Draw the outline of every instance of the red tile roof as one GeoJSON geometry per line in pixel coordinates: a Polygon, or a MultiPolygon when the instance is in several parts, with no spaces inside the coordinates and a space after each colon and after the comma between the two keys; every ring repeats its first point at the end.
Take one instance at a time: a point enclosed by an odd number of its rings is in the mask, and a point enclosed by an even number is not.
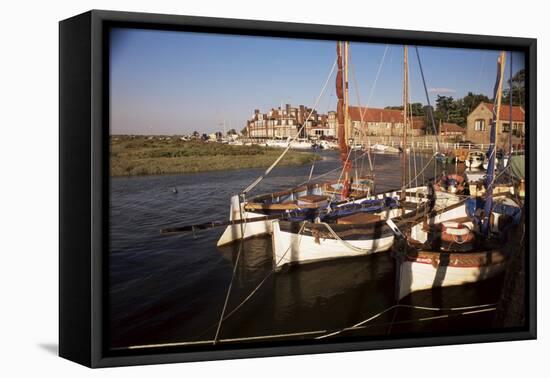
{"type": "MultiPolygon", "coordinates": [[[[519,106],[512,106],[512,120],[514,121],[525,122],[525,112],[523,108],[519,106]]],[[[499,119],[503,121],[509,121],[510,117],[510,105],[501,105],[499,112],[499,119]]],[[[489,103],[482,103],[489,111],[493,112],[493,104],[489,103]]]]}
{"type": "Polygon", "coordinates": [[[363,121],[368,122],[388,122],[395,123],[402,122],[403,114],[401,110],[397,110],[389,109],[359,107],[355,106],[350,106],[349,111],[350,117],[352,121],[361,121],[361,114],[363,121]]]}
{"type": "MultiPolygon", "coordinates": [[[[361,115],[364,122],[375,122],[398,123],[403,123],[403,112],[402,110],[365,107],[350,106],[349,111],[350,117],[352,121],[361,121],[361,115]]],[[[424,117],[413,117],[412,129],[421,129],[425,127],[424,121],[424,117]]]]}
{"type": "Polygon", "coordinates": [[[464,133],[466,132],[465,128],[461,127],[458,125],[454,123],[442,123],[440,127],[440,132],[443,133],[464,133]]]}

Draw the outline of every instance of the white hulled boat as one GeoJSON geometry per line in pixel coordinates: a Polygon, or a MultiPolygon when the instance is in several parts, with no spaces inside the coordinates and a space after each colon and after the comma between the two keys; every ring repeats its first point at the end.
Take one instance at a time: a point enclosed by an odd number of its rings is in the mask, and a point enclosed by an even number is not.
{"type": "MultiPolygon", "coordinates": [[[[482,281],[491,278],[505,270],[507,257],[503,243],[493,242],[487,242],[481,236],[481,232],[474,219],[475,210],[479,209],[474,198],[450,207],[427,219],[422,220],[412,227],[409,242],[418,247],[412,249],[408,249],[399,268],[399,300],[416,291],[428,290],[438,287],[454,286],[482,281]]],[[[495,197],[495,207],[491,231],[495,235],[502,236],[507,227],[511,226],[518,222],[521,210],[518,204],[507,196],[495,197]]]]}

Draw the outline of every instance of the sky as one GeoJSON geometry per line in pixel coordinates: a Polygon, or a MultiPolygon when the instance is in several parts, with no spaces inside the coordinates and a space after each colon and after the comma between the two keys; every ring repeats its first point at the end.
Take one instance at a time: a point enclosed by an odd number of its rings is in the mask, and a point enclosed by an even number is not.
{"type": "MultiPolygon", "coordinates": [[[[111,134],[187,134],[196,131],[209,133],[227,128],[241,130],[257,108],[264,112],[287,103],[312,107],[319,97],[317,109],[321,114],[336,109],[335,84],[335,72],[333,72],[324,91],[322,90],[336,59],[336,46],[334,41],[311,40],[242,36],[184,32],[117,28],[112,30],[110,42],[110,112],[111,134]]],[[[432,106],[438,94],[460,98],[469,92],[482,93],[491,98],[495,80],[498,51],[431,47],[418,47],[432,106]]],[[[349,90],[351,105],[376,107],[397,106],[402,104],[403,46],[352,42],[350,46],[349,90]]],[[[415,50],[409,47],[409,77],[411,102],[427,103],[415,50]]],[[[524,67],[523,53],[513,52],[513,72],[524,67]]],[[[506,73],[508,79],[510,58],[508,53],[506,73]]]]}

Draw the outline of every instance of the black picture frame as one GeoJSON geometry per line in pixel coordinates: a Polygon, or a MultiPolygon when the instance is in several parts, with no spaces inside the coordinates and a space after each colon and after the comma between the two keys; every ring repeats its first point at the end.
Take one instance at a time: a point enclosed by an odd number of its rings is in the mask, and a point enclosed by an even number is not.
{"type": "Polygon", "coordinates": [[[94,10],[62,21],[59,25],[59,91],[60,162],[59,287],[59,356],[90,367],[98,367],[273,356],[472,343],[532,339],[536,338],[536,85],[536,39],[336,26],[121,12],[94,10]],[[108,251],[109,146],[108,55],[108,29],[117,26],[228,34],[332,40],[341,40],[520,51],[525,52],[526,84],[526,121],[529,125],[526,138],[526,170],[528,199],[526,209],[528,240],[526,247],[526,324],[525,328],[471,335],[454,335],[399,338],[322,343],[309,342],[284,344],[272,343],[267,346],[221,347],[215,350],[199,349],[188,351],[177,349],[164,349],[123,354],[110,353],[105,342],[103,325],[108,304],[105,292],[107,280],[104,254],[108,251]]]}

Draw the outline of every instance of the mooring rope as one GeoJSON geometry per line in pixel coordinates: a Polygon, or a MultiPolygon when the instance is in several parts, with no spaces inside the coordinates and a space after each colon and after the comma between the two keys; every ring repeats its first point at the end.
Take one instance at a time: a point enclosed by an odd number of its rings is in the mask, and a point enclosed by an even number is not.
{"type": "Polygon", "coordinates": [[[324,335],[318,337],[315,339],[322,339],[334,336],[350,330],[356,329],[372,321],[386,313],[396,308],[408,308],[420,310],[433,311],[460,311],[482,309],[488,308],[492,306],[496,306],[496,302],[491,304],[487,304],[470,306],[458,307],[451,307],[447,308],[441,307],[431,307],[397,304],[392,306],[352,326],[344,328],[340,330],[324,335]]]}
{"type": "Polygon", "coordinates": [[[332,229],[328,223],[324,222],[320,222],[316,224],[320,224],[324,226],[334,238],[335,239],[343,244],[347,247],[359,253],[367,253],[373,249],[371,248],[363,248],[355,246],[354,245],[339,237],[339,235],[332,229]]]}
{"type": "MultiPolygon", "coordinates": [[[[218,340],[219,343],[231,343],[251,341],[279,339],[282,338],[311,336],[320,335],[314,340],[321,340],[328,337],[334,336],[343,332],[360,330],[372,326],[384,326],[391,323],[382,323],[370,325],[365,325],[385,313],[397,307],[402,307],[437,312],[441,311],[462,312],[420,318],[393,322],[390,324],[402,324],[462,316],[477,314],[492,311],[496,311],[496,304],[483,304],[485,305],[470,306],[451,308],[438,308],[407,305],[395,305],[369,318],[364,321],[353,326],[345,328],[335,332],[327,333],[330,330],[317,330],[276,334],[224,339],[218,340]]],[[[199,340],[195,341],[174,342],[153,344],[135,345],[115,349],[122,350],[130,350],[156,348],[191,346],[212,344],[213,340],[199,340]]]]}
{"type": "MultiPolygon", "coordinates": [[[[241,222],[240,228],[241,232],[241,239],[234,267],[232,273],[231,280],[226,294],[224,303],[218,324],[213,342],[213,344],[216,344],[221,328],[221,327],[228,302],[230,296],[240,257],[244,245],[245,233],[247,223],[241,222]]],[[[244,219],[243,214],[240,196],[239,198],[239,209],[240,219],[244,219]]]]}
{"type": "MultiPolygon", "coordinates": [[[[219,333],[219,328],[221,327],[221,323],[228,319],[231,316],[253,297],[254,295],[273,274],[276,271],[271,270],[249,294],[232,310],[228,314],[224,316],[227,304],[227,299],[222,312],[222,316],[218,323],[218,329],[214,340],[216,340],[219,333]]],[[[275,264],[276,268],[280,262],[284,259],[290,250],[293,244],[289,244],[289,245],[278,261],[275,264]]],[[[298,232],[299,238],[298,245],[301,243],[302,233],[305,228],[305,223],[307,222],[302,222],[302,226],[298,232]]],[[[199,337],[203,335],[212,329],[216,324],[214,324],[201,333],[199,337]]],[[[238,256],[237,259],[238,262],[238,256]]]]}

